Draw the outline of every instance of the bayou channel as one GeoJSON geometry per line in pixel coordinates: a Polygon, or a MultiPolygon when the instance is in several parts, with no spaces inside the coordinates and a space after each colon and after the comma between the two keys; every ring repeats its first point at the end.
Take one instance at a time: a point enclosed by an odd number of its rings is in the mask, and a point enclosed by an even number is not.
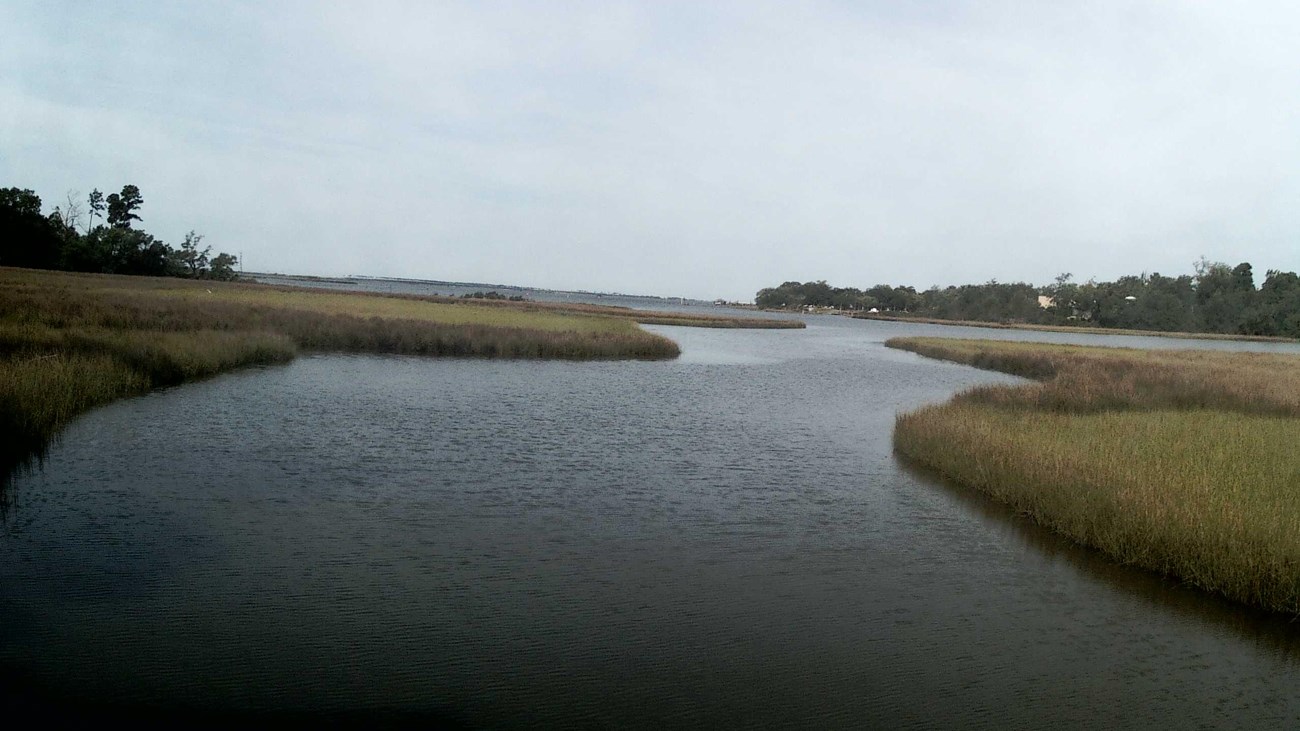
{"type": "Polygon", "coordinates": [[[76,419],[37,469],[12,481],[0,525],[0,696],[7,707],[91,713],[310,719],[358,713],[474,727],[723,726],[1042,728],[1284,727],[1300,717],[1300,627],[1284,618],[1233,605],[1071,545],[976,494],[903,465],[890,448],[894,417],[973,385],[1017,379],[884,348],[887,337],[932,334],[1114,345],[1300,351],[1295,345],[994,331],[811,315],[805,330],[722,330],[646,326],[680,344],[682,357],[666,361],[564,362],[316,354],[114,402],[76,419]]]}

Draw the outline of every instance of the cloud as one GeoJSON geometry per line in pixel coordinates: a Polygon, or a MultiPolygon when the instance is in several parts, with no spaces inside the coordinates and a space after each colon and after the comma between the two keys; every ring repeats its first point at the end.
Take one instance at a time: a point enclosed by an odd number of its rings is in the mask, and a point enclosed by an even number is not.
{"type": "Polygon", "coordinates": [[[196,227],[217,247],[244,252],[249,267],[283,271],[382,274],[706,297],[749,298],[755,289],[785,280],[820,278],[858,287],[885,281],[923,286],[1000,279],[1045,282],[1061,270],[1098,278],[1139,271],[1183,272],[1199,256],[1295,270],[1297,135],[1297,11],[1286,5],[1120,4],[941,3],[901,9],[894,4],[339,4],[89,8],[79,17],[37,3],[0,9],[0,24],[20,31],[0,59],[19,72],[0,82],[0,97],[15,114],[0,125],[0,175],[54,200],[69,188],[141,186],[149,229],[171,240],[196,227]]]}

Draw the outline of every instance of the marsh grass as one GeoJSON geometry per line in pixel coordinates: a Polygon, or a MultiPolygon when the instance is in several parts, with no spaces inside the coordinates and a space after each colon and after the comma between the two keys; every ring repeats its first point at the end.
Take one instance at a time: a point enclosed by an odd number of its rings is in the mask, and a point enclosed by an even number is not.
{"type": "Polygon", "coordinates": [[[1125,335],[1182,339],[1215,340],[1254,342],[1296,342],[1293,338],[1274,336],[1195,332],[1125,329],[1083,325],[1064,325],[1034,324],[1019,322],[997,322],[974,320],[959,320],[907,315],[894,315],[883,313],[856,313],[851,316],[856,319],[971,327],[990,329],[1007,329],[1097,335],[1125,335]]]}
{"type": "Polygon", "coordinates": [[[245,284],[79,274],[0,268],[0,473],[0,485],[18,468],[41,456],[46,444],[78,413],[118,398],[223,372],[239,367],[288,361],[301,351],[332,351],[499,358],[611,359],[658,359],[675,357],[680,352],[672,340],[641,330],[632,320],[585,313],[487,307],[473,304],[277,288],[245,284]]]}
{"type": "Polygon", "coordinates": [[[260,286],[251,295],[253,299],[264,300],[272,296],[267,292],[278,292],[283,302],[290,303],[309,296],[315,304],[312,308],[327,307],[332,295],[340,297],[345,310],[355,314],[359,308],[378,309],[389,315],[412,307],[411,302],[459,307],[470,304],[479,320],[494,312],[504,319],[533,316],[536,321],[544,321],[546,316],[557,317],[580,315],[594,316],[606,320],[611,318],[645,324],[734,329],[803,329],[807,324],[797,320],[781,318],[744,317],[728,314],[679,312],[635,309],[620,306],[562,302],[516,301],[505,299],[468,299],[447,296],[327,290],[288,286],[260,286]],[[380,301],[363,305],[357,298],[367,298],[380,301]]]}
{"type": "Polygon", "coordinates": [[[885,345],[923,355],[1042,381],[1040,386],[981,386],[959,395],[958,400],[1003,406],[1080,413],[1127,409],[1212,409],[1285,416],[1300,416],[1300,359],[1295,355],[1197,350],[1147,350],[1018,342],[928,338],[893,338],[885,345]]]}
{"type": "MultiPolygon", "coordinates": [[[[805,329],[807,324],[802,321],[782,318],[743,317],[711,313],[693,313],[634,309],[626,307],[585,303],[569,303],[497,300],[482,300],[483,305],[517,311],[534,311],[592,315],[629,319],[640,324],[667,325],[674,326],[737,329],[805,329]]],[[[404,295],[406,297],[428,301],[453,302],[464,301],[452,298],[404,295]]]]}
{"type": "Polygon", "coordinates": [[[908,459],[989,494],[1076,541],[1100,549],[1121,562],[1157,571],[1234,600],[1290,614],[1300,614],[1300,394],[1300,357],[1271,354],[1136,350],[908,337],[887,342],[892,347],[1038,379],[1041,383],[974,388],[949,401],[897,417],[894,438],[895,450],[908,459]]]}

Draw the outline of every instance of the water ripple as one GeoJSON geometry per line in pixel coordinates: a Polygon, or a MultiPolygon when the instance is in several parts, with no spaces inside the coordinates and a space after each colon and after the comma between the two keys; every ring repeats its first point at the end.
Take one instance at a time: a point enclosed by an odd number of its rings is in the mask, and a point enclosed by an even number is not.
{"type": "Polygon", "coordinates": [[[897,325],[817,319],[807,331],[758,332],[661,329],[683,343],[683,360],[669,363],[538,363],[315,356],[278,368],[232,375],[112,405],[79,420],[52,451],[46,470],[18,480],[0,546],[0,669],[24,682],[7,690],[12,707],[26,692],[50,702],[149,706],[179,712],[339,714],[488,726],[972,728],[1282,726],[1300,715],[1294,629],[1101,562],[1025,525],[999,508],[906,471],[890,455],[893,414],[998,376],[885,350],[879,344],[897,325]]]}

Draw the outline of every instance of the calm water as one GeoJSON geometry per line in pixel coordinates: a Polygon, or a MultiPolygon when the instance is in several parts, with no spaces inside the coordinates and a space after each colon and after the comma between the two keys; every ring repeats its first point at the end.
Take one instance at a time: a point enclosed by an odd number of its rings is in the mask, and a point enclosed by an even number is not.
{"type": "MultiPolygon", "coordinates": [[[[1221,603],[1066,545],[979,497],[905,468],[890,453],[893,415],[974,384],[1011,379],[882,348],[884,337],[939,328],[814,317],[805,331],[740,331],[655,328],[683,345],[682,359],[661,363],[546,363],[323,356],[166,390],[94,411],[71,426],[41,472],[16,480],[0,537],[0,661],[5,705],[180,709],[185,712],[394,710],[469,726],[712,727],[1288,727],[1300,720],[1300,625],[1221,603]]],[[[1023,333],[977,329],[979,337],[1024,337],[1023,333]]],[[[1197,344],[1157,339],[1163,348],[1197,344]]]]}

